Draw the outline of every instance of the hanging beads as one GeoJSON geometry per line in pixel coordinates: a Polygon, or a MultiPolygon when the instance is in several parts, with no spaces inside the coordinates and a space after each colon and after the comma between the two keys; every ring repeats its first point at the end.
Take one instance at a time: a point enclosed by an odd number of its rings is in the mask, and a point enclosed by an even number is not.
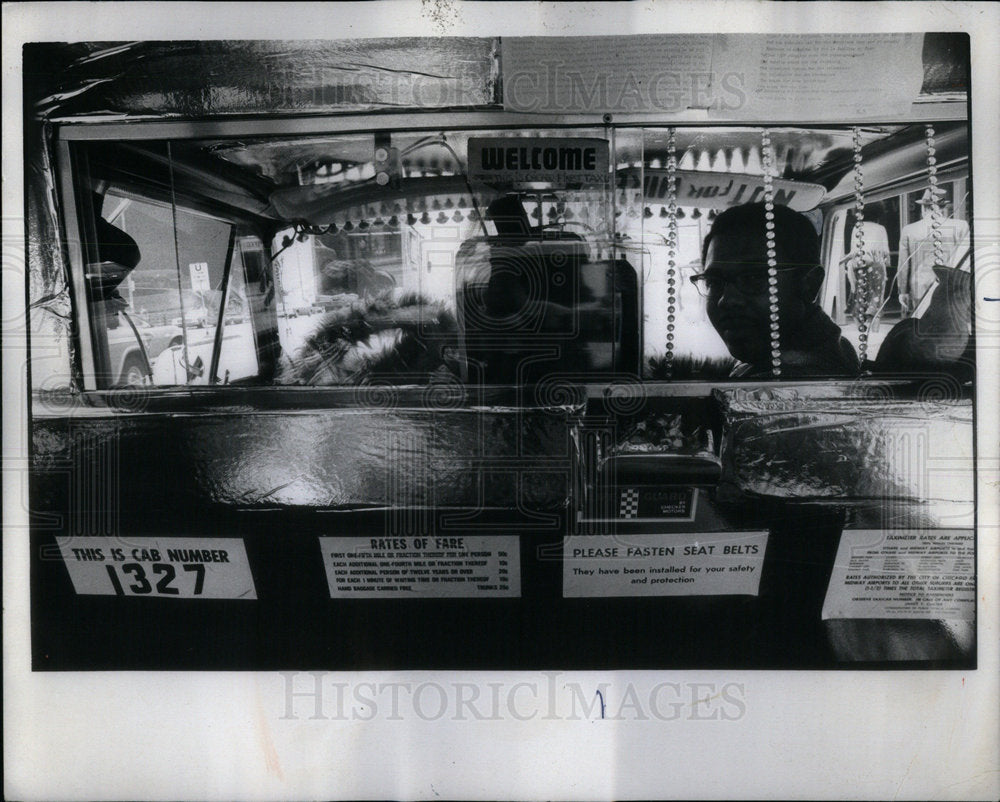
{"type": "Polygon", "coordinates": [[[931,209],[931,233],[935,265],[945,265],[945,256],[941,230],[943,215],[938,201],[939,195],[936,160],[935,131],[933,127],[929,125],[925,128],[927,148],[928,182],[932,204],[931,209]]]}
{"type": "Polygon", "coordinates": [[[773,155],[769,129],[764,128],[761,137],[761,150],[764,186],[765,226],[770,322],[770,347],[772,374],[776,378],[781,376],[780,324],[778,293],[777,258],[775,236],[774,192],[772,171],[773,155]]]}
{"type": "Polygon", "coordinates": [[[667,174],[667,208],[668,212],[667,231],[668,264],[667,271],[667,320],[665,366],[665,374],[667,379],[671,378],[674,349],[676,310],[676,261],[678,241],[677,212],[677,183],[676,172],[677,166],[675,129],[670,127],[668,137],[667,174]]]}
{"type": "Polygon", "coordinates": [[[854,251],[852,262],[855,272],[855,293],[857,297],[855,304],[859,335],[859,358],[862,366],[866,360],[868,334],[869,310],[872,300],[870,296],[875,284],[871,280],[869,265],[864,255],[865,242],[864,237],[864,183],[862,167],[862,149],[860,128],[856,126],[853,129],[853,146],[855,206],[854,251]]]}

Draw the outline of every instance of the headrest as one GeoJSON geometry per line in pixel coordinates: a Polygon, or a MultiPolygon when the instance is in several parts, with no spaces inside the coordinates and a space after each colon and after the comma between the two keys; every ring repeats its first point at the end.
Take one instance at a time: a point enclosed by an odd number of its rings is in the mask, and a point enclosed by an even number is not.
{"type": "Polygon", "coordinates": [[[486,211],[486,218],[494,223],[499,235],[517,238],[525,238],[530,235],[531,229],[527,214],[519,198],[515,195],[508,195],[492,200],[486,211]]]}

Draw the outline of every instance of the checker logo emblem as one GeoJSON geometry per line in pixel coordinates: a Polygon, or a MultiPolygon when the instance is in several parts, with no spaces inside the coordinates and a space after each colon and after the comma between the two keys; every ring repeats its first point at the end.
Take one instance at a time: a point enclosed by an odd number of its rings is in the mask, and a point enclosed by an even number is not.
{"type": "Polygon", "coordinates": [[[638,518],[639,498],[639,490],[636,488],[626,488],[621,491],[620,495],[619,518],[638,518]]]}

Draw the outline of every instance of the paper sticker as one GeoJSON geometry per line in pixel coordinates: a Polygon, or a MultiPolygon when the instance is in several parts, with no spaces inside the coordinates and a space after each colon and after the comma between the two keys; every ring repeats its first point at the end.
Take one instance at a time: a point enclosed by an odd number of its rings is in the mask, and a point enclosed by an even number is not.
{"type": "Polygon", "coordinates": [[[473,137],[468,140],[469,179],[498,184],[533,182],[555,183],[561,186],[576,183],[600,184],[608,181],[609,145],[607,140],[582,138],[532,137],[477,138],[473,137]]]}
{"type": "Polygon", "coordinates": [[[757,595],[767,540],[767,531],[655,534],[628,534],[570,537],[564,543],[563,594],[564,598],[696,595],[757,595]]]}
{"type": "Polygon", "coordinates": [[[719,120],[814,120],[875,119],[907,113],[920,92],[923,79],[922,34],[873,32],[862,34],[653,34],[628,36],[502,37],[503,103],[505,110],[539,114],[592,113],[700,114],[719,120]]]}
{"type": "Polygon", "coordinates": [[[401,598],[520,597],[520,567],[519,540],[517,536],[423,536],[419,537],[319,537],[331,598],[355,598],[390,597],[401,598]]]}
{"type": "Polygon", "coordinates": [[[731,79],[723,87],[721,77],[713,77],[713,51],[717,37],[710,34],[652,35],[576,37],[502,37],[503,101],[505,110],[532,113],[560,114],[571,110],[578,113],[639,112],[679,113],[693,106],[704,107],[718,103],[735,106],[747,98],[738,81],[731,79]]]}
{"type": "Polygon", "coordinates": [[[974,620],[975,613],[974,534],[971,530],[845,530],[842,536],[822,612],[823,619],[848,618],[974,620]]]}
{"type": "Polygon", "coordinates": [[[632,486],[619,489],[618,519],[638,522],[649,521],[694,521],[697,499],[697,489],[688,487],[646,486],[632,486]]]}
{"type": "Polygon", "coordinates": [[[208,263],[205,262],[189,263],[189,269],[191,280],[191,289],[196,292],[207,292],[211,290],[209,273],[208,268],[208,263]]]}
{"type": "Polygon", "coordinates": [[[741,88],[746,91],[746,102],[737,109],[721,104],[710,107],[710,117],[718,119],[779,120],[794,115],[797,120],[875,119],[881,117],[908,114],[919,95],[924,78],[922,51],[924,35],[917,33],[870,32],[859,34],[799,34],[719,35],[715,42],[713,69],[724,75],[740,75],[741,88]]]}
{"type": "Polygon", "coordinates": [[[112,537],[71,537],[60,541],[59,546],[77,594],[90,595],[144,596],[168,598],[257,599],[256,592],[243,540],[238,538],[134,538],[112,537]]]}

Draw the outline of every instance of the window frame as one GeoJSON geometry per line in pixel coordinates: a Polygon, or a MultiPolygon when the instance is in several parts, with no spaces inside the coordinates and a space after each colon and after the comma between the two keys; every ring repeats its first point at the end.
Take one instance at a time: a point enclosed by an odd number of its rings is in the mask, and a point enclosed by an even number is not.
{"type": "MultiPolygon", "coordinates": [[[[102,380],[101,347],[100,334],[95,334],[84,274],[89,244],[95,240],[84,219],[90,203],[79,190],[76,179],[80,168],[80,154],[73,151],[76,143],[103,141],[179,141],[276,136],[282,138],[390,131],[411,132],[450,130],[519,130],[526,127],[551,130],[589,128],[602,129],[613,146],[615,131],[670,127],[699,128],[766,127],[768,122],[752,121],[665,120],[657,114],[594,115],[590,114],[537,115],[494,111],[459,112],[354,114],[317,117],[276,117],[223,120],[157,120],[126,122],[62,123],[53,124],[53,146],[57,171],[56,190],[64,213],[61,221],[68,259],[68,279],[73,310],[74,369],[80,389],[95,399],[108,391],[110,385],[102,380]]],[[[670,381],[639,379],[649,396],[708,396],[715,389],[747,386],[747,381],[690,380],[670,381]]],[[[920,115],[878,121],[879,125],[906,125],[967,121],[964,109],[927,104],[920,115]]],[[[964,190],[968,187],[970,153],[959,167],[948,165],[938,173],[943,180],[954,180],[956,196],[966,206],[964,190]]],[[[262,387],[227,385],[225,392],[259,391],[316,395],[336,389],[270,385],[262,387]]],[[[156,393],[215,394],[224,385],[212,384],[145,388],[156,393]]],[[[868,195],[871,200],[903,193],[902,186],[919,185],[921,180],[909,175],[868,195]]],[[[789,121],[773,124],[780,127],[843,129],[848,123],[831,123],[827,121],[789,121]]],[[[752,381],[770,386],[833,383],[843,384],[843,380],[818,379],[752,381]]],[[[817,207],[824,212],[824,232],[834,209],[849,205],[844,199],[826,200],[817,207]]],[[[609,390],[609,382],[586,382],[582,384],[590,397],[601,397],[609,390]]],[[[265,249],[269,248],[276,229],[257,232],[265,249]]],[[[251,310],[255,340],[261,328],[256,314],[251,310]]],[[[222,217],[224,221],[237,226],[239,221],[222,217]]],[[[269,322],[277,328],[277,319],[269,322]]]]}
{"type": "MultiPolygon", "coordinates": [[[[84,138],[73,137],[57,138],[55,151],[58,174],[57,185],[63,211],[61,223],[67,249],[69,282],[73,321],[71,332],[74,355],[72,367],[78,387],[85,393],[104,393],[114,390],[117,378],[111,366],[107,332],[92,312],[92,302],[86,279],[86,265],[97,261],[95,215],[85,188],[90,184],[88,154],[75,143],[108,140],[101,135],[84,138]]],[[[237,243],[241,237],[254,236],[260,239],[262,248],[267,249],[272,232],[260,230],[248,219],[237,215],[227,216],[201,208],[179,206],[184,212],[219,222],[229,227],[222,302],[215,332],[211,362],[206,367],[210,377],[206,385],[185,384],[144,386],[144,391],[189,391],[196,387],[211,388],[219,384],[216,374],[221,353],[226,305],[230,296],[232,266],[238,252],[237,243]]],[[[255,349],[262,328],[276,327],[276,321],[250,312],[255,349]]],[[[139,188],[128,190],[145,202],[158,205],[170,202],[148,195],[139,188]]]]}

